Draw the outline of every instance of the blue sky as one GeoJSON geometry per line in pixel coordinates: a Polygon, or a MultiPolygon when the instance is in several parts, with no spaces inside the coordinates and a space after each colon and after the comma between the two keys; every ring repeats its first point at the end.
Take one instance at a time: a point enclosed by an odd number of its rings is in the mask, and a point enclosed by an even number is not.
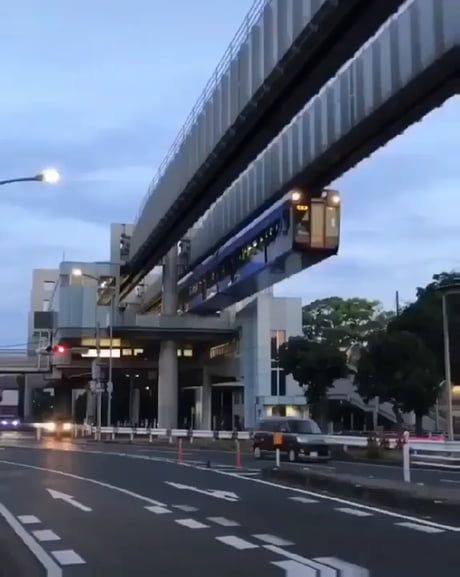
{"type": "MultiPolygon", "coordinates": [[[[251,4],[251,0],[108,0],[48,1],[16,0],[0,6],[2,28],[0,122],[0,178],[34,174],[48,165],[60,167],[65,181],[57,187],[34,184],[2,187],[0,196],[3,275],[0,284],[0,344],[24,342],[32,268],[56,267],[65,251],[67,260],[103,260],[108,257],[109,223],[131,221],[157,167],[251,4]]],[[[391,306],[396,288],[404,301],[413,298],[414,288],[429,281],[433,272],[457,267],[460,258],[458,228],[459,134],[452,127],[460,125],[459,99],[452,100],[335,183],[343,195],[342,245],[340,255],[277,286],[277,294],[301,296],[305,301],[333,294],[376,298],[391,306]]]]}

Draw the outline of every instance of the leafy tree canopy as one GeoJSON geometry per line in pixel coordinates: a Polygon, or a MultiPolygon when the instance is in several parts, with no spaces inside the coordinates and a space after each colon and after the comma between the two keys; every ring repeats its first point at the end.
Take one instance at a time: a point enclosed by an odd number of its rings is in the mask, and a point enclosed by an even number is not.
{"type": "MultiPolygon", "coordinates": [[[[440,375],[444,375],[444,354],[442,308],[442,298],[438,287],[458,280],[458,273],[444,273],[434,275],[433,281],[423,288],[418,288],[416,293],[417,297],[415,301],[404,308],[399,316],[392,319],[388,326],[388,332],[408,331],[418,335],[435,356],[438,371],[440,375]]],[[[460,294],[448,294],[447,303],[449,326],[452,370],[453,381],[460,382],[460,357],[455,352],[460,345],[460,294]]]]}
{"type": "Polygon", "coordinates": [[[327,343],[312,341],[302,337],[290,337],[287,342],[280,347],[278,355],[280,367],[284,369],[287,374],[291,374],[300,386],[304,387],[306,396],[310,404],[318,403],[325,399],[328,390],[335,380],[345,375],[346,371],[346,355],[336,347],[327,343]]]}
{"type": "Polygon", "coordinates": [[[343,350],[348,350],[352,345],[364,343],[369,335],[376,330],[386,327],[388,320],[393,316],[392,312],[383,311],[379,301],[357,298],[343,299],[339,297],[330,297],[314,301],[303,307],[303,327],[304,335],[310,340],[320,342],[327,342],[343,350]]]}
{"type": "Polygon", "coordinates": [[[420,423],[421,419],[435,403],[439,393],[439,386],[440,380],[435,357],[419,336],[406,331],[392,332],[379,331],[369,338],[368,346],[363,350],[359,361],[356,381],[359,393],[367,400],[378,396],[382,402],[388,401],[392,403],[398,416],[403,412],[409,412],[414,411],[420,423]]]}

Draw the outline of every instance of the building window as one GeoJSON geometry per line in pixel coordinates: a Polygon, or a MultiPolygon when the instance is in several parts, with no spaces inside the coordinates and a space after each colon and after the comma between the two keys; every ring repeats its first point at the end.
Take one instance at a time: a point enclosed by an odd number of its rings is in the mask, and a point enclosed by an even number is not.
{"type": "Polygon", "coordinates": [[[42,311],[44,312],[48,312],[50,309],[50,301],[48,300],[43,300],[42,305],[42,311]]]}
{"type": "Polygon", "coordinates": [[[47,292],[52,292],[54,289],[55,285],[55,281],[52,281],[46,280],[44,281],[43,282],[43,290],[47,292]]]}
{"type": "Polygon", "coordinates": [[[278,358],[278,351],[280,346],[286,342],[286,330],[273,330],[271,333],[271,341],[270,345],[271,353],[271,396],[286,396],[286,375],[284,370],[279,367],[278,358]]]}

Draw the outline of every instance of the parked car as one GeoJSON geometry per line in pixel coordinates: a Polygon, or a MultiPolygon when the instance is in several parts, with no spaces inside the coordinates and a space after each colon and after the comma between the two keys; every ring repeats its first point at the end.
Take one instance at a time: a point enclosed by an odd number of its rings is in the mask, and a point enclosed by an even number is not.
{"type": "Polygon", "coordinates": [[[281,454],[287,454],[289,461],[293,462],[300,458],[316,461],[328,461],[331,457],[330,447],[324,439],[322,432],[316,422],[311,419],[304,419],[293,417],[269,417],[260,422],[254,435],[253,452],[255,458],[260,459],[264,453],[272,453],[276,450],[275,441],[275,433],[281,434],[281,443],[279,446],[281,454]]]}

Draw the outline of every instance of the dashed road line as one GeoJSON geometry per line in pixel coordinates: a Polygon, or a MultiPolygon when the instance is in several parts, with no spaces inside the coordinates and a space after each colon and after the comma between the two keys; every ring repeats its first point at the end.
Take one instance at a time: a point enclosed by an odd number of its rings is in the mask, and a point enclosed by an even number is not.
{"type": "Polygon", "coordinates": [[[359,517],[367,517],[372,516],[372,513],[367,512],[360,509],[356,509],[345,507],[341,507],[339,508],[335,508],[335,510],[344,513],[352,515],[359,517]]]}
{"type": "Polygon", "coordinates": [[[21,515],[17,517],[20,522],[25,525],[32,524],[37,524],[42,522],[35,516],[33,515],[21,515]]]}
{"type": "Polygon", "coordinates": [[[284,570],[286,575],[290,576],[305,577],[317,577],[318,573],[315,569],[299,562],[291,560],[284,561],[280,561],[272,562],[270,563],[284,570]]]}
{"type": "Polygon", "coordinates": [[[239,550],[254,549],[259,547],[259,545],[250,542],[244,539],[240,538],[236,536],[232,536],[228,536],[216,537],[216,540],[232,547],[239,550]]]}
{"type": "MultiPolygon", "coordinates": [[[[290,564],[291,572],[294,568],[299,570],[299,564],[304,571],[303,573],[299,572],[298,575],[302,577],[314,577],[318,575],[322,577],[337,577],[337,571],[331,567],[328,567],[321,563],[311,559],[306,558],[294,553],[282,549],[274,545],[264,545],[265,548],[277,554],[285,557],[298,564],[297,565],[290,564]],[[310,569],[310,572],[306,569],[310,569]]],[[[280,562],[273,563],[278,566],[280,562]]],[[[284,564],[284,568],[290,569],[284,564]]],[[[291,574],[295,575],[298,574],[294,572],[291,574]]]]}
{"type": "Polygon", "coordinates": [[[33,534],[36,539],[41,542],[53,541],[57,541],[61,538],[55,533],[51,530],[45,529],[43,530],[38,530],[32,531],[33,534]]]}
{"type": "Polygon", "coordinates": [[[318,500],[313,499],[300,496],[293,496],[288,498],[291,500],[305,504],[311,504],[318,503],[318,500]]]}
{"type": "Polygon", "coordinates": [[[224,518],[225,517],[207,517],[207,520],[221,526],[226,527],[232,527],[241,525],[238,522],[224,518]]]}
{"type": "Polygon", "coordinates": [[[62,577],[62,570],[56,563],[54,560],[38,542],[29,534],[15,517],[4,505],[0,503],[0,514],[17,535],[39,561],[44,568],[45,568],[47,577],[62,577]]]}
{"type": "Polygon", "coordinates": [[[409,522],[404,522],[400,523],[396,523],[397,526],[408,528],[422,532],[426,533],[431,534],[443,533],[445,531],[443,529],[421,524],[409,522]]]}
{"type": "Polygon", "coordinates": [[[277,536],[268,534],[253,534],[252,537],[259,540],[272,545],[280,546],[280,547],[293,545],[293,543],[277,536]]]}
{"type": "Polygon", "coordinates": [[[191,519],[176,519],[175,522],[180,525],[192,529],[197,529],[210,528],[208,527],[210,526],[200,522],[190,518],[191,519]]]}
{"type": "Polygon", "coordinates": [[[199,508],[191,506],[187,505],[172,505],[172,507],[181,511],[186,512],[197,512],[199,508]]]}
{"type": "Polygon", "coordinates": [[[146,506],[145,509],[155,514],[162,514],[171,513],[173,512],[169,509],[165,507],[159,506],[146,506]]]}
{"type": "Polygon", "coordinates": [[[62,566],[75,565],[80,565],[86,563],[84,559],[73,550],[56,550],[51,552],[55,558],[62,566]]]}

